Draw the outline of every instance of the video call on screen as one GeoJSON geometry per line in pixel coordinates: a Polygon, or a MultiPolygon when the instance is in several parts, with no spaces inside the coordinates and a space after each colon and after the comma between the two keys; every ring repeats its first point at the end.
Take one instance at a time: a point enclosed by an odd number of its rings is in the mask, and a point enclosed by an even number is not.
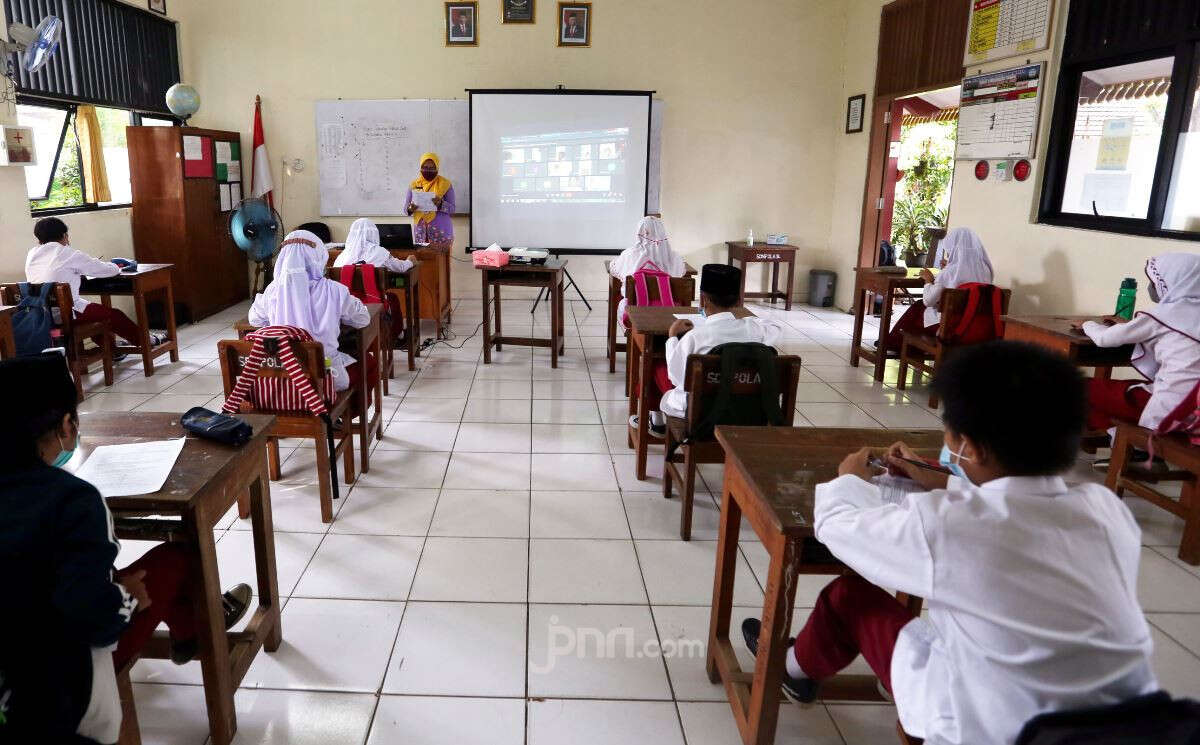
{"type": "Polygon", "coordinates": [[[628,127],[580,132],[552,133],[501,138],[502,150],[500,201],[506,204],[532,204],[545,203],[568,204],[624,204],[626,200],[626,158],[630,132],[628,127]]]}

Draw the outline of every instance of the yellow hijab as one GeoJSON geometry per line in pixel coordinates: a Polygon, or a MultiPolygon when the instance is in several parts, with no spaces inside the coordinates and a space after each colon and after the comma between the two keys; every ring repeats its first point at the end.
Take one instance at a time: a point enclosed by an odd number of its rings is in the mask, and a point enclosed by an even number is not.
{"type": "MultiPolygon", "coordinates": [[[[422,173],[409,186],[414,190],[432,192],[439,198],[443,198],[451,186],[451,182],[440,174],[440,158],[436,153],[426,152],[419,158],[418,169],[427,160],[432,160],[439,171],[439,175],[432,180],[427,180],[422,173]]],[[[436,216],[437,212],[414,211],[413,216],[414,222],[418,224],[432,222],[436,216]]]]}

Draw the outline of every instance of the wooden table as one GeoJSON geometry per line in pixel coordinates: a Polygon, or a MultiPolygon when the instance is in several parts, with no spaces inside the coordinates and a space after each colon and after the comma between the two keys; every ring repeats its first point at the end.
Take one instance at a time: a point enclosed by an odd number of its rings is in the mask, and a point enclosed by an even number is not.
{"type": "MultiPolygon", "coordinates": [[[[700,310],[695,307],[632,306],[628,308],[631,325],[626,376],[629,399],[629,414],[638,416],[637,428],[628,425],[628,446],[636,450],[636,478],[645,481],[647,469],[647,456],[649,437],[649,414],[647,403],[654,381],[654,362],[665,359],[665,343],[676,314],[696,314],[700,310]]],[[[745,308],[737,308],[732,311],[736,318],[750,317],[755,315],[745,308]]]]}
{"type": "MultiPolygon", "coordinates": [[[[361,448],[360,469],[363,474],[369,472],[369,458],[371,438],[382,439],[383,434],[382,407],[383,398],[382,387],[383,367],[381,321],[382,304],[373,303],[366,305],[370,318],[368,324],[360,329],[346,326],[342,326],[342,336],[351,336],[354,340],[354,346],[359,355],[358,360],[359,388],[365,397],[370,388],[365,353],[373,351],[379,363],[379,374],[375,382],[376,406],[373,416],[368,417],[369,409],[366,399],[362,403],[362,411],[357,424],[350,427],[359,433],[361,448]]],[[[244,318],[233,325],[240,340],[259,328],[244,318]]]]}
{"type": "MultiPolygon", "coordinates": [[[[245,415],[241,417],[254,428],[254,436],[246,445],[236,448],[189,436],[164,489],[154,494],[107,498],[117,537],[129,540],[154,540],[180,543],[195,554],[193,585],[196,589],[199,651],[212,743],[226,745],[232,741],[237,728],[233,696],[260,648],[272,653],[281,645],[282,635],[267,460],[266,438],[276,420],[271,416],[245,415]],[[237,500],[241,517],[251,517],[257,581],[257,609],[243,632],[226,632],[213,528],[237,500]]],[[[159,413],[94,412],[80,414],[80,448],[85,457],[97,446],[184,437],[178,414],[159,413]]],[[[142,657],[169,658],[169,639],[159,631],[144,650],[142,657]]]]}
{"type": "Polygon", "coordinates": [[[785,301],[785,310],[791,310],[792,301],[794,269],[797,246],[786,244],[773,245],[756,243],[751,247],[744,241],[726,241],[728,252],[727,264],[732,266],[735,260],[740,263],[742,272],[739,303],[744,305],[746,298],[768,298],[773,305],[781,298],[785,301]],[[747,267],[748,263],[766,263],[771,265],[771,290],[765,293],[746,293],[745,288],[747,267]],[[778,287],[779,269],[781,263],[787,263],[787,277],[785,290],[780,291],[778,287]]]}
{"type": "Polygon", "coordinates": [[[1112,367],[1129,366],[1134,344],[1108,348],[1097,346],[1085,333],[1073,329],[1071,325],[1101,318],[1085,316],[1005,316],[1004,339],[1028,342],[1048,349],[1063,356],[1077,366],[1095,368],[1096,377],[1106,378],[1110,375],[1112,367]]]}
{"type": "Polygon", "coordinates": [[[386,289],[388,294],[396,296],[401,304],[405,318],[406,342],[409,372],[415,370],[415,358],[420,356],[420,344],[419,289],[422,266],[420,261],[415,261],[409,271],[402,273],[388,271],[389,285],[386,289]]]}
{"type": "MultiPolygon", "coordinates": [[[[609,373],[615,373],[615,365],[617,352],[626,351],[627,347],[626,342],[617,342],[617,329],[618,323],[617,312],[620,301],[623,296],[623,287],[620,279],[611,275],[610,270],[611,261],[604,261],[605,273],[609,275],[609,283],[607,305],[607,351],[609,363],[609,373]]],[[[685,269],[684,276],[691,276],[697,274],[697,270],[685,261],[685,269]]]]}
{"type": "Polygon", "coordinates": [[[855,315],[850,362],[851,366],[858,367],[860,357],[871,361],[875,364],[874,379],[881,382],[884,378],[886,358],[885,339],[891,327],[893,303],[898,290],[906,294],[909,289],[922,288],[925,284],[919,275],[920,269],[913,269],[891,272],[871,267],[856,268],[856,276],[853,305],[855,315]],[[879,326],[878,347],[863,346],[863,329],[865,318],[872,293],[883,296],[883,305],[879,326]]]}
{"type": "Polygon", "coordinates": [[[419,301],[420,311],[420,318],[435,320],[436,338],[444,338],[444,326],[448,326],[452,320],[452,312],[450,282],[451,270],[450,244],[431,244],[409,248],[390,249],[391,254],[398,258],[405,258],[410,254],[415,254],[420,263],[419,278],[421,293],[419,301]]]}
{"type": "Polygon", "coordinates": [[[0,359],[14,358],[16,354],[15,339],[12,324],[12,318],[17,306],[0,306],[0,359]]]}
{"type": "Polygon", "coordinates": [[[82,280],[80,288],[80,295],[100,296],[103,307],[110,308],[112,295],[133,297],[137,322],[141,336],[137,345],[117,344],[114,349],[119,353],[136,353],[141,355],[145,376],[152,376],[154,372],[154,359],[169,352],[171,362],[179,361],[172,276],[174,264],[141,263],[134,272],[122,272],[115,277],[82,280]],[[162,295],[166,322],[166,341],[153,347],[150,342],[150,323],[146,300],[153,295],[162,295]]]}
{"type": "Polygon", "coordinates": [[[559,354],[565,354],[564,290],[563,275],[567,260],[551,258],[539,265],[509,264],[503,267],[483,267],[479,269],[481,277],[483,308],[483,355],[485,364],[491,364],[491,352],[493,345],[499,352],[504,344],[537,347],[549,347],[551,351],[551,368],[557,368],[559,354]],[[504,285],[539,288],[550,293],[551,323],[550,339],[503,336],[502,329],[501,293],[499,288],[504,285]],[[492,304],[491,295],[494,289],[495,334],[492,331],[492,304]]]}
{"type": "MultiPolygon", "coordinates": [[[[942,431],[903,431],[874,429],[794,428],[718,426],[715,433],[726,454],[726,461],[707,658],[707,674],[713,683],[723,682],[744,744],[765,745],[774,742],[787,643],[792,622],[797,574],[842,574],[847,570],[813,535],[815,486],[836,477],[839,463],[849,453],[863,446],[882,449],[901,439],[921,452],[936,453],[943,441],[942,431]],[[739,533],[743,514],[770,555],[759,647],[753,675],[741,670],[730,634],[739,533]]],[[[881,701],[874,675],[840,675],[823,682],[820,693],[825,700],[881,701]]],[[[910,609],[920,608],[916,598],[909,600],[910,609]]]]}

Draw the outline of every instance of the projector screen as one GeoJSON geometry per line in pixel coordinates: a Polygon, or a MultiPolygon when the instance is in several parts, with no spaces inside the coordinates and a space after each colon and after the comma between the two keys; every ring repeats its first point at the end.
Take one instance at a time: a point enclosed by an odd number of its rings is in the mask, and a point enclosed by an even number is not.
{"type": "Polygon", "coordinates": [[[627,247],[646,208],[651,94],[646,92],[591,93],[508,91],[471,91],[471,247],[485,247],[495,242],[506,248],[516,246],[553,249],[611,251],[627,247]]]}

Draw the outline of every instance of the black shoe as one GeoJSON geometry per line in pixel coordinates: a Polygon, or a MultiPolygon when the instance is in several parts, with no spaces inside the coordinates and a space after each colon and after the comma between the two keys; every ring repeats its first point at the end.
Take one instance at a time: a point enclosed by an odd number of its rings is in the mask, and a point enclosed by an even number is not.
{"type": "MultiPolygon", "coordinates": [[[[650,439],[658,441],[664,440],[666,435],[666,424],[657,426],[651,422],[647,429],[650,439]]],[[[637,430],[639,418],[638,415],[632,415],[629,419],[629,426],[637,430]]]]}
{"type": "MultiPolygon", "coordinates": [[[[785,669],[782,676],[781,687],[784,694],[789,700],[798,705],[805,706],[814,702],[818,696],[819,682],[809,678],[802,678],[798,679],[791,677],[785,669]]],[[[761,630],[761,622],[756,618],[746,618],[742,623],[742,632],[744,640],[749,650],[757,657],[758,643],[761,630]]],[[[790,653],[794,642],[794,638],[788,638],[788,653],[790,653]]]]}
{"type": "MultiPolygon", "coordinates": [[[[238,623],[248,610],[253,594],[249,585],[242,583],[232,588],[223,594],[222,600],[225,630],[228,630],[238,623]]],[[[171,661],[177,665],[183,665],[193,660],[198,652],[198,640],[194,638],[186,640],[171,642],[171,661]]]]}

